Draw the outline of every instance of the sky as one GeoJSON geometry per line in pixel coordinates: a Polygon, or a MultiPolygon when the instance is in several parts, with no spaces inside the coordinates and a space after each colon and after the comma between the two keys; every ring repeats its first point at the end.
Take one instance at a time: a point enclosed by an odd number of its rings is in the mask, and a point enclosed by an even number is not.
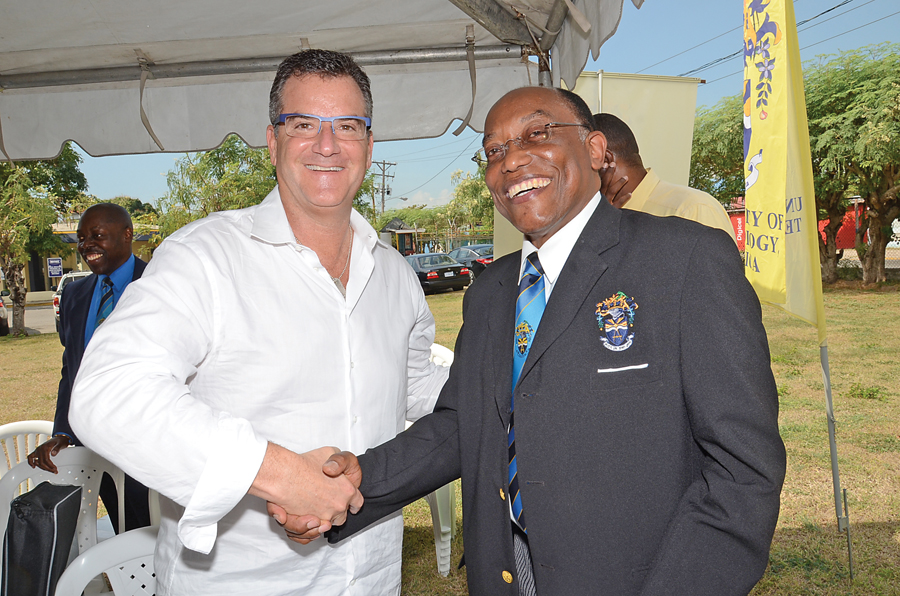
{"type": "MultiPolygon", "coordinates": [[[[615,35],[604,44],[597,59],[589,58],[585,70],[592,71],[697,77],[705,80],[698,88],[698,106],[712,106],[723,97],[740,93],[742,81],[742,55],[737,56],[700,70],[695,70],[740,50],[742,46],[742,0],[694,0],[690,2],[674,2],[670,0],[646,0],[638,11],[630,0],[624,0],[622,19],[615,35]]],[[[470,159],[479,146],[481,135],[468,128],[458,137],[449,132],[439,138],[410,141],[375,142],[373,161],[397,163],[387,171],[395,176],[389,183],[391,194],[386,203],[387,209],[413,205],[438,206],[452,199],[451,175],[456,171],[475,171],[475,165],[470,159]]],[[[794,0],[802,61],[806,63],[823,54],[834,54],[881,42],[900,43],[900,4],[895,0],[794,0]]],[[[105,200],[124,194],[152,204],[167,191],[166,175],[182,154],[156,154],[94,158],[84,154],[82,170],[88,180],[89,192],[105,200]]],[[[456,122],[447,129],[456,129],[456,122]]]]}

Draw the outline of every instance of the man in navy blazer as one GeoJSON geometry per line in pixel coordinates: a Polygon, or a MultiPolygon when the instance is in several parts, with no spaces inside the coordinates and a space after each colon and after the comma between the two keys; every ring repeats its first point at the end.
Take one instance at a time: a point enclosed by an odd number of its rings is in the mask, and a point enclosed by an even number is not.
{"type": "MultiPolygon", "coordinates": [[[[778,400],[759,303],[746,278],[737,248],[727,233],[679,218],[663,218],[613,207],[598,193],[606,143],[583,100],[567,91],[527,87],[510,92],[491,109],[485,124],[486,182],[499,211],[525,235],[524,249],[495,261],[467,291],[453,366],[434,411],[392,440],[356,458],[346,452],[332,457],[323,470],[359,478],[366,503],[328,536],[334,542],[461,476],[467,579],[471,595],[559,595],[563,594],[723,596],[747,594],[764,572],[777,519],[786,462],[777,424],[778,400]],[[516,323],[520,281],[532,268],[538,269],[547,301],[541,317],[531,327],[516,323]],[[525,360],[517,383],[513,385],[513,361],[525,360]],[[512,474],[510,443],[515,446],[516,473],[512,474]],[[529,265],[537,252],[540,267],[529,265]],[[521,516],[512,513],[520,500],[521,516]]],[[[316,537],[318,520],[288,516],[272,505],[270,512],[298,542],[316,537]]]]}
{"type": "MultiPolygon", "coordinates": [[[[88,208],[81,217],[77,230],[77,250],[94,274],[68,284],[60,300],[60,316],[59,337],[64,348],[62,374],[58,389],[57,406],[52,437],[27,457],[31,465],[54,473],[58,470],[51,460],[63,447],[82,445],[70,427],[68,418],[71,390],[86,347],[96,328],[102,321],[103,283],[107,277],[112,283],[112,304],[118,300],[127,285],[140,277],[146,266],[145,262],[135,257],[132,252],[133,227],[129,213],[120,206],[110,203],[101,203],[88,208]]],[[[125,521],[127,530],[150,525],[147,488],[126,475],[125,486],[125,521]]],[[[118,533],[118,508],[115,486],[108,475],[104,475],[100,489],[100,496],[106,506],[114,530],[118,533]]]]}

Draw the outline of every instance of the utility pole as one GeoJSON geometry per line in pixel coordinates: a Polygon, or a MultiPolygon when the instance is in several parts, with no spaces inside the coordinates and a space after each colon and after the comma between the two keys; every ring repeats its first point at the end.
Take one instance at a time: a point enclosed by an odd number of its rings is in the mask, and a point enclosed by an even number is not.
{"type": "Polygon", "coordinates": [[[394,175],[388,173],[388,169],[397,165],[396,163],[383,161],[379,162],[373,160],[372,165],[377,167],[380,171],[381,181],[380,187],[376,186],[376,190],[379,190],[381,194],[381,213],[383,214],[385,210],[386,195],[390,195],[391,191],[387,181],[389,179],[393,179],[394,175]]]}

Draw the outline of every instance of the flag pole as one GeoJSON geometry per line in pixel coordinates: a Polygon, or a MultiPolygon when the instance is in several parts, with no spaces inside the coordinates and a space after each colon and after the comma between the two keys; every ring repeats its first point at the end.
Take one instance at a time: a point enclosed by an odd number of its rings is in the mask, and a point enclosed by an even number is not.
{"type": "Polygon", "coordinates": [[[822,341],[820,348],[820,356],[826,399],[826,410],[833,484],[835,509],[839,532],[846,532],[848,556],[848,564],[851,582],[854,578],[852,545],[847,504],[846,489],[841,489],[835,433],[835,421],[833,405],[827,342],[827,338],[822,341]]]}
{"type": "Polygon", "coordinates": [[[823,375],[826,399],[826,407],[833,485],[836,517],[839,531],[844,532],[849,526],[848,516],[843,508],[837,449],[835,434],[835,422],[828,355],[827,339],[820,347],[820,359],[823,375]]]}

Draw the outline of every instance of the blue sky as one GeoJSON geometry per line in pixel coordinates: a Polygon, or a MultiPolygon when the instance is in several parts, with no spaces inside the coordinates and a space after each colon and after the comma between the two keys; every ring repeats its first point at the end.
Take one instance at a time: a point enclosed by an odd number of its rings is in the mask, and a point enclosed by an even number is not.
{"type": "MultiPolygon", "coordinates": [[[[585,70],[679,76],[742,49],[742,0],[696,0],[692,2],[674,2],[670,0],[646,0],[641,10],[636,10],[630,0],[625,0],[618,32],[602,47],[598,60],[589,59],[585,70]]],[[[478,147],[480,135],[469,129],[456,138],[450,132],[436,139],[375,143],[374,160],[394,162],[391,200],[387,201],[387,208],[416,204],[434,206],[446,203],[452,196],[451,176],[455,170],[471,171],[476,168],[469,158],[478,147]],[[405,203],[398,197],[408,197],[405,203]]],[[[798,27],[802,60],[806,62],[821,54],[833,54],[875,43],[900,41],[900,4],[895,0],[794,0],[797,22],[811,21],[798,27]]],[[[82,170],[87,178],[90,192],[103,199],[126,195],[152,203],[166,192],[166,175],[180,155],[168,154],[95,158],[85,155],[82,170]]],[[[723,96],[739,94],[742,80],[742,58],[737,56],[715,66],[688,75],[707,80],[698,88],[698,105],[713,105],[723,96]]]]}

